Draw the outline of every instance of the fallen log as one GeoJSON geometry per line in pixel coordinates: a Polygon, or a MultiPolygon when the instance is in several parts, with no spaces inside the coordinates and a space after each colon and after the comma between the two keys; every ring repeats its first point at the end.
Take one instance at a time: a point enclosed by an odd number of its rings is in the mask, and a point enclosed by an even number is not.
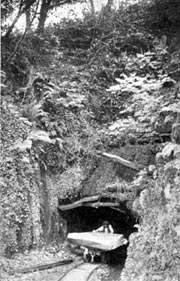
{"type": "Polygon", "coordinates": [[[71,259],[67,260],[64,260],[49,264],[39,265],[31,267],[25,268],[23,268],[12,270],[8,273],[11,275],[13,275],[17,273],[22,273],[22,274],[35,272],[36,271],[40,271],[53,268],[56,267],[66,265],[71,263],[74,261],[71,259]]]}
{"type": "Polygon", "coordinates": [[[119,163],[127,167],[137,171],[140,171],[141,168],[144,168],[136,164],[121,157],[116,155],[104,152],[98,151],[97,150],[97,154],[105,157],[111,159],[111,160],[119,163]]]}

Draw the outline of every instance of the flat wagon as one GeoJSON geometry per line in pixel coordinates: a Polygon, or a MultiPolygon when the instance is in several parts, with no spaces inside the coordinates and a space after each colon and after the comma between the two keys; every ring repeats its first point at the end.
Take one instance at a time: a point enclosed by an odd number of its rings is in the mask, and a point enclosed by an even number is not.
{"type": "Polygon", "coordinates": [[[93,262],[95,256],[99,256],[101,257],[101,261],[104,263],[108,262],[111,252],[112,251],[118,248],[127,244],[129,242],[124,238],[125,237],[121,234],[103,233],[101,232],[76,232],[72,233],[68,233],[67,240],[71,243],[80,246],[84,251],[84,259],[88,260],[88,257],[90,257],[90,261],[93,262]]]}

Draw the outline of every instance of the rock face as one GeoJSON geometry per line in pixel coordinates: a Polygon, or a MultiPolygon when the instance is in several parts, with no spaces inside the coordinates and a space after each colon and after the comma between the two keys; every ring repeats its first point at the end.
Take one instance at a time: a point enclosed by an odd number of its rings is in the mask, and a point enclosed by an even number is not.
{"type": "MultiPolygon", "coordinates": [[[[30,129],[29,125],[24,123],[19,114],[12,108],[4,106],[2,109],[2,114],[1,118],[2,130],[1,140],[2,144],[1,174],[2,184],[1,194],[2,202],[0,211],[2,216],[0,236],[2,241],[1,250],[1,254],[5,254],[10,255],[18,250],[30,249],[31,247],[56,240],[62,241],[66,235],[66,221],[58,214],[58,204],[73,202],[87,196],[98,195],[119,196],[119,200],[123,202],[127,201],[127,195],[123,190],[127,182],[131,182],[137,172],[130,169],[103,157],[97,156],[93,156],[92,158],[70,166],[62,173],[53,173],[45,169],[35,156],[35,150],[30,150],[18,151],[14,149],[17,142],[26,139],[30,129]]],[[[124,157],[125,159],[147,165],[152,161],[149,157],[149,146],[144,150],[139,146],[130,145],[112,150],[111,153],[124,157]]],[[[132,201],[136,193],[130,195],[129,200],[129,208],[133,207],[131,201],[132,201]]]]}
{"type": "Polygon", "coordinates": [[[18,113],[12,108],[4,106],[1,109],[1,123],[2,127],[1,138],[1,187],[0,191],[1,205],[0,212],[1,216],[0,229],[0,242],[1,240],[0,254],[9,256],[15,252],[24,250],[44,243],[48,237],[48,232],[51,226],[51,216],[47,191],[44,180],[44,174],[37,160],[36,161],[33,154],[26,151],[18,151],[13,149],[16,143],[26,138],[29,130],[28,125],[24,124],[19,117],[18,113]]]}
{"type": "MultiPolygon", "coordinates": [[[[180,264],[179,260],[180,244],[179,240],[180,230],[180,217],[179,213],[180,203],[180,160],[177,153],[173,158],[170,157],[170,143],[162,150],[162,156],[165,162],[158,165],[157,173],[158,175],[151,185],[148,186],[140,197],[135,199],[134,208],[137,210],[141,217],[141,224],[138,232],[131,235],[129,240],[128,255],[124,269],[121,277],[121,281],[141,280],[145,281],[162,280],[171,280],[178,281],[180,276],[180,264]]],[[[174,143],[171,143],[171,148],[174,148],[174,143]]]]}
{"type": "Polygon", "coordinates": [[[34,196],[39,188],[35,181],[34,182],[35,174],[30,162],[30,160],[27,154],[22,155],[13,151],[12,148],[15,143],[18,139],[23,139],[27,133],[27,127],[21,122],[11,113],[9,109],[4,107],[2,109],[1,122],[2,126],[1,143],[2,147],[1,162],[1,167],[2,187],[0,192],[2,201],[1,208],[1,215],[2,219],[1,224],[1,242],[2,240],[1,254],[5,253],[9,255],[15,251],[22,248],[28,248],[32,243],[33,235],[34,237],[34,242],[40,238],[40,230],[38,226],[38,221],[40,217],[40,204],[34,196]],[[33,225],[36,227],[33,229],[33,225]]]}

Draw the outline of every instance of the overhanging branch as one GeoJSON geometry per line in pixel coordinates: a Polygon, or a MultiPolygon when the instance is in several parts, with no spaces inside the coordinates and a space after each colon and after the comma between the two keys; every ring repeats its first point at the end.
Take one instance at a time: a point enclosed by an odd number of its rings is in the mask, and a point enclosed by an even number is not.
{"type": "Polygon", "coordinates": [[[14,27],[19,19],[26,11],[27,10],[37,1],[35,0],[29,0],[28,2],[27,0],[27,4],[26,2],[23,8],[23,1],[20,2],[19,10],[14,20],[6,33],[3,37],[6,38],[8,38],[10,35],[14,27]]]}

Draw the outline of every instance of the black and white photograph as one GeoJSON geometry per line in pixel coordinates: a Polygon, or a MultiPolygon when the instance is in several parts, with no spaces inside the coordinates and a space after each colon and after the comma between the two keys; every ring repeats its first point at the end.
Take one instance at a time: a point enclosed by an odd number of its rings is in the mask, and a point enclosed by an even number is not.
{"type": "Polygon", "coordinates": [[[1,22],[0,115],[0,281],[180,281],[180,0],[1,0],[1,22]]]}

